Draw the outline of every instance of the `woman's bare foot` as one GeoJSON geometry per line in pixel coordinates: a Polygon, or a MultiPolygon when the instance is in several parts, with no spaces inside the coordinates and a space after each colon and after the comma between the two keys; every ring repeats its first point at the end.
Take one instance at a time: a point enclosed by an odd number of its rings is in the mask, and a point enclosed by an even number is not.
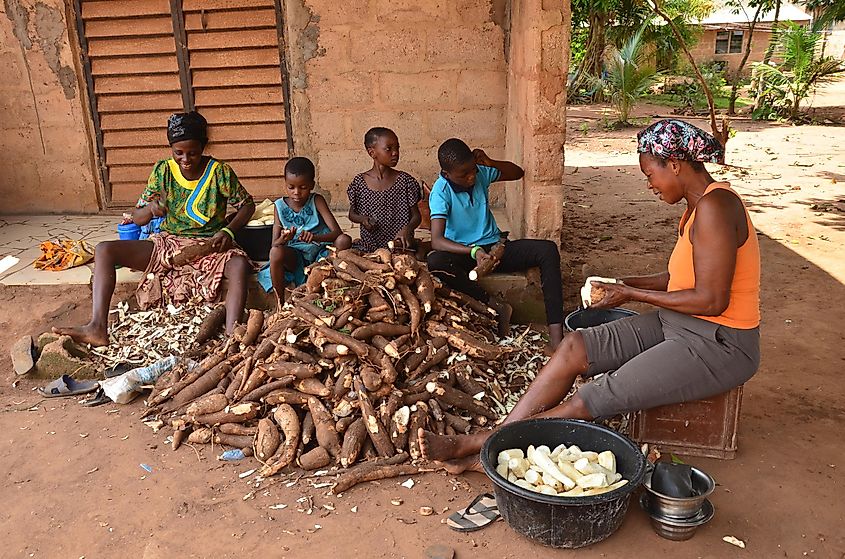
{"type": "Polygon", "coordinates": [[[438,435],[420,428],[417,435],[422,457],[426,460],[441,462],[451,461],[478,454],[489,433],[478,433],[470,435],[438,435]]]}
{"type": "Polygon", "coordinates": [[[435,463],[439,466],[443,467],[449,474],[457,475],[469,471],[484,473],[483,468],[480,463],[480,458],[478,454],[474,454],[463,458],[445,461],[436,461],[435,463]]]}
{"type": "Polygon", "coordinates": [[[109,346],[109,341],[107,329],[96,327],[90,323],[80,327],[66,327],[52,328],[53,333],[70,336],[75,342],[83,344],[89,344],[94,347],[109,346]]]}

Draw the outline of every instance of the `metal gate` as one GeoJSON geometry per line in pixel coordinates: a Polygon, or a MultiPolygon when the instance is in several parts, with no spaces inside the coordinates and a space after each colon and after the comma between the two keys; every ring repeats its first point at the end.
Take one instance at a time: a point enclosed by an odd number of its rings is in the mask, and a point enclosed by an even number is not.
{"type": "Polygon", "coordinates": [[[281,0],[75,0],[78,29],[95,131],[105,207],[116,208],[134,205],[145,185],[154,162],[170,155],[166,143],[166,120],[169,113],[197,109],[208,119],[210,142],[206,152],[231,164],[249,191],[258,198],[278,194],[282,186],[284,162],[293,150],[284,51],[281,0]]]}

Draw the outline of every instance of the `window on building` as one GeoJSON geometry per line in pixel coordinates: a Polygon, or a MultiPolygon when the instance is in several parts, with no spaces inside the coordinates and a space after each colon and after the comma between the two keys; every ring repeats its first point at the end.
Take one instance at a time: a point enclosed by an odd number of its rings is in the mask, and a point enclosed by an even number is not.
{"type": "Polygon", "coordinates": [[[730,53],[740,53],[742,50],[743,42],[743,38],[744,32],[741,30],[735,30],[731,32],[729,49],[730,53]]]}
{"type": "Polygon", "coordinates": [[[715,54],[729,54],[739,53],[742,51],[744,32],[741,30],[726,30],[722,31],[718,31],[716,37],[715,54]]]}

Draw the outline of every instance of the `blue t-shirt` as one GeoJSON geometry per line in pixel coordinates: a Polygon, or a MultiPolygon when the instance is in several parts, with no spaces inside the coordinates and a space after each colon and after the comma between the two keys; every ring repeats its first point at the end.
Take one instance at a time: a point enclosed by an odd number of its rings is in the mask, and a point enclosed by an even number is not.
{"type": "Polygon", "coordinates": [[[439,177],[435,182],[430,193],[429,202],[431,218],[442,218],[446,219],[445,237],[454,242],[465,245],[489,245],[499,241],[501,233],[489,208],[488,195],[490,184],[499,178],[501,171],[492,167],[477,165],[476,180],[471,192],[456,192],[444,177],[439,177]]]}

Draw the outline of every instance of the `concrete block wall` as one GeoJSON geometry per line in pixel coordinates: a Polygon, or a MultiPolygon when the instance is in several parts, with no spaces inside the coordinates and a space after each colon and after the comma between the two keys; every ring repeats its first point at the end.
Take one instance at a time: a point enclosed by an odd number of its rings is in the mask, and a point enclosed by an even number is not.
{"type": "Polygon", "coordinates": [[[76,65],[77,58],[70,45],[64,0],[6,0],[0,7],[0,102],[0,166],[3,175],[0,181],[0,213],[76,213],[97,212],[98,206],[92,159],[93,152],[87,128],[84,94],[80,89],[78,76],[82,75],[76,65]]]}
{"type": "Polygon", "coordinates": [[[520,186],[506,190],[506,210],[516,236],[543,238],[560,242],[564,217],[564,144],[566,136],[566,77],[568,72],[570,13],[569,3],[552,0],[524,0],[514,3],[511,15],[510,62],[508,70],[509,102],[507,116],[506,158],[519,162],[525,169],[525,177],[520,186]]]}
{"type": "Polygon", "coordinates": [[[825,48],[825,55],[835,57],[841,60],[845,60],[845,22],[840,22],[833,26],[833,28],[827,33],[827,40],[825,48]]]}
{"type": "MultiPolygon", "coordinates": [[[[372,161],[363,149],[363,135],[371,126],[386,126],[395,130],[400,138],[401,160],[398,167],[431,184],[439,174],[436,151],[441,141],[457,135],[473,147],[483,147],[492,158],[504,157],[508,95],[507,58],[507,4],[506,0],[345,0],[286,0],[287,50],[292,101],[295,154],[314,158],[321,188],[331,196],[331,206],[342,210],[349,206],[345,191],[353,175],[371,168],[372,161]]],[[[512,186],[497,185],[492,192],[494,204],[503,202],[502,191],[512,186]]]]}

